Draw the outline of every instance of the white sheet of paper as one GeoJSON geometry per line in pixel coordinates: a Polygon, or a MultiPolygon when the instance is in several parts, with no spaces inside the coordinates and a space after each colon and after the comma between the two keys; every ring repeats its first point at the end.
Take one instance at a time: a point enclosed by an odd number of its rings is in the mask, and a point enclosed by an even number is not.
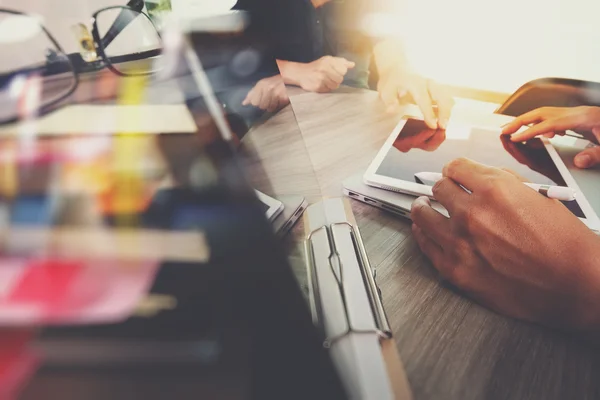
{"type": "MultiPolygon", "coordinates": [[[[57,110],[29,123],[32,130],[37,135],[88,134],[141,133],[147,134],[174,133],[187,133],[196,132],[197,128],[192,116],[184,104],[145,104],[143,105],[72,105],[57,110]]],[[[0,136],[15,136],[22,132],[22,123],[8,125],[0,128],[0,136]]]]}

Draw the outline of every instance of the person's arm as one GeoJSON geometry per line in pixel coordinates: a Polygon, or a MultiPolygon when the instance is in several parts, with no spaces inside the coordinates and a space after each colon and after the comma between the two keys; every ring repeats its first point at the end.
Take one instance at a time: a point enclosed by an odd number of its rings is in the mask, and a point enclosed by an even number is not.
{"type": "MultiPolygon", "coordinates": [[[[543,107],[524,114],[518,117],[504,127],[503,134],[512,135],[510,140],[518,142],[525,141],[538,136],[552,137],[557,134],[564,135],[566,130],[573,130],[581,133],[584,137],[597,145],[600,143],[600,107],[594,107],[583,106],[579,107],[543,107]],[[532,124],[532,126],[522,132],[516,133],[522,126],[526,126],[532,124]]],[[[577,155],[574,160],[574,164],[579,168],[588,168],[600,164],[600,146],[585,149],[577,155]]]]}
{"type": "Polygon", "coordinates": [[[282,60],[277,59],[277,64],[280,72],[283,78],[284,84],[289,85],[300,86],[300,77],[301,63],[292,61],[282,60]]]}
{"type": "MultiPolygon", "coordinates": [[[[377,89],[388,112],[397,112],[401,104],[411,101],[418,105],[428,126],[433,129],[440,128],[445,129],[454,103],[453,99],[449,96],[443,88],[434,81],[422,76],[412,68],[399,32],[395,28],[404,24],[409,11],[405,6],[405,2],[384,0],[366,0],[365,13],[368,19],[374,44],[373,51],[373,56],[379,78],[377,89]]],[[[415,32],[416,36],[423,33],[415,32]]]]}
{"type": "Polygon", "coordinates": [[[443,170],[444,178],[433,187],[434,197],[448,210],[449,219],[433,209],[428,198],[419,198],[413,204],[411,215],[414,235],[421,249],[444,278],[484,305],[502,314],[585,335],[600,345],[600,239],[564,206],[560,202],[545,197],[524,185],[518,177],[503,170],[482,165],[466,159],[458,159],[448,164],[443,170]]]}
{"type": "Polygon", "coordinates": [[[452,98],[436,83],[413,72],[409,65],[401,42],[397,39],[389,39],[378,42],[374,48],[374,58],[379,76],[379,80],[377,88],[381,98],[389,112],[395,112],[405,98],[414,101],[419,107],[428,126],[433,129],[440,128],[445,129],[454,103],[452,98]]]}
{"type": "Polygon", "coordinates": [[[410,72],[411,68],[405,53],[405,50],[402,42],[398,39],[389,39],[385,40],[378,40],[374,46],[373,53],[378,73],[381,74],[389,73],[393,70],[397,70],[403,72],[410,72]]]}
{"type": "Polygon", "coordinates": [[[341,57],[324,56],[310,63],[304,63],[281,60],[276,60],[285,84],[298,86],[308,91],[315,92],[330,92],[340,86],[348,70],[354,67],[354,63],[341,57]]]}
{"type": "Polygon", "coordinates": [[[247,106],[251,105],[253,106],[269,112],[276,112],[288,104],[289,104],[289,98],[281,75],[276,75],[259,80],[249,92],[241,104],[247,106]]]}

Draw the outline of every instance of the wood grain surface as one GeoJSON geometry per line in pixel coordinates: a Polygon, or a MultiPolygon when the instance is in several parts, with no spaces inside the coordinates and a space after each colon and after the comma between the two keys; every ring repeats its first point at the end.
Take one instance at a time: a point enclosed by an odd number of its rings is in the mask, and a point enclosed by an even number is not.
{"type": "MultiPolygon", "coordinates": [[[[372,266],[377,269],[377,280],[382,290],[385,306],[415,399],[545,399],[600,399],[600,360],[596,351],[577,339],[551,330],[498,315],[476,304],[440,280],[430,263],[421,253],[411,235],[410,222],[353,200],[353,208],[372,266]]],[[[342,196],[342,180],[353,174],[364,171],[397,122],[399,115],[387,115],[375,92],[344,89],[330,94],[297,93],[291,97],[292,105],[260,123],[244,138],[241,151],[250,178],[258,188],[272,195],[303,194],[313,203],[321,196],[342,196]]],[[[305,278],[301,250],[302,226],[297,226],[288,239],[292,265],[303,285],[305,278]]]]}

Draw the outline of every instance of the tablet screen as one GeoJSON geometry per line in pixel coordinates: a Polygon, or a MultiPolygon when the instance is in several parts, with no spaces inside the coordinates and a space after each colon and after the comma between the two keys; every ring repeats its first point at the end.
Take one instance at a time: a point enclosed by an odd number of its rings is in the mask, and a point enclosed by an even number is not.
{"type": "MultiPolygon", "coordinates": [[[[445,164],[456,158],[465,157],[487,165],[510,169],[533,183],[550,185],[567,186],[541,140],[533,139],[525,143],[511,143],[509,136],[501,136],[496,132],[488,130],[469,127],[457,127],[446,130],[435,130],[428,128],[422,120],[408,119],[375,173],[378,175],[401,180],[419,183],[415,179],[415,172],[441,172],[445,164]]],[[[576,201],[563,202],[577,217],[586,218],[576,201]]]]}

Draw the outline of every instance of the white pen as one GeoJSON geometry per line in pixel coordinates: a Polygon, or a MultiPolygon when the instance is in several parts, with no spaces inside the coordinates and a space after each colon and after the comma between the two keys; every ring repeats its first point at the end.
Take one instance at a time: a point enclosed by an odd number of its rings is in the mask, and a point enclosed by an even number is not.
{"type": "MultiPolygon", "coordinates": [[[[562,201],[570,201],[575,200],[575,191],[568,187],[537,184],[526,182],[522,182],[527,186],[538,192],[546,197],[562,201]]],[[[434,183],[440,180],[444,176],[440,173],[430,172],[419,172],[414,174],[415,177],[418,183],[430,182],[434,183]]]]}

